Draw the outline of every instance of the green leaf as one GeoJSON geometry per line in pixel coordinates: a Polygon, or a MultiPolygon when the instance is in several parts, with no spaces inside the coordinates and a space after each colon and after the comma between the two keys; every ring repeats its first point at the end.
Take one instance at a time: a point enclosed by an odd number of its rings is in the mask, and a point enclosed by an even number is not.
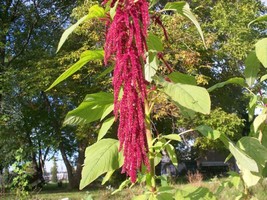
{"type": "Polygon", "coordinates": [[[254,119],[255,109],[257,105],[257,97],[258,96],[254,95],[250,98],[249,106],[248,104],[248,109],[249,121],[252,121],[254,119]]]}
{"type": "Polygon", "coordinates": [[[177,168],[178,164],[178,163],[176,155],[175,149],[171,144],[167,144],[165,147],[167,152],[168,152],[169,158],[171,159],[173,166],[174,164],[177,168]]]}
{"type": "Polygon", "coordinates": [[[238,165],[238,166],[240,169],[242,173],[242,177],[244,181],[248,188],[249,187],[256,185],[259,182],[260,178],[259,176],[252,173],[248,170],[244,168],[243,167],[243,166],[238,165]]]}
{"type": "Polygon", "coordinates": [[[145,67],[144,68],[145,78],[148,82],[152,82],[152,77],[155,75],[158,68],[159,62],[157,57],[157,53],[155,52],[150,52],[149,50],[148,54],[148,58],[147,56],[145,67]]]}
{"type": "Polygon", "coordinates": [[[70,26],[67,30],[65,30],[61,37],[60,41],[58,45],[57,52],[58,52],[68,37],[80,24],[89,19],[96,18],[104,17],[105,16],[105,12],[103,8],[98,6],[99,5],[93,5],[89,10],[89,14],[88,14],[77,21],[74,25],[70,26]]]}
{"type": "Polygon", "coordinates": [[[109,93],[101,92],[100,93],[96,93],[87,95],[82,103],[75,109],[69,112],[65,118],[64,123],[65,126],[67,124],[71,125],[84,124],[92,122],[101,119],[101,118],[106,111],[107,109],[111,110],[110,107],[113,106],[113,95],[109,93]]]}
{"type": "Polygon", "coordinates": [[[266,167],[267,159],[267,148],[262,145],[259,141],[258,139],[251,137],[243,137],[238,141],[237,145],[239,148],[246,152],[247,156],[248,155],[255,160],[258,165],[259,169],[260,169],[260,173],[263,172],[266,167]]]}
{"type": "Polygon", "coordinates": [[[197,85],[197,84],[196,80],[194,76],[192,76],[178,72],[172,72],[172,73],[168,75],[168,78],[175,83],[179,83],[193,85],[197,85]]]}
{"type": "Polygon", "coordinates": [[[177,83],[175,84],[165,81],[161,79],[158,79],[157,82],[161,85],[163,86],[163,92],[167,94],[174,102],[183,107],[193,111],[198,112],[205,114],[209,114],[210,112],[211,103],[209,94],[205,88],[201,87],[184,84],[177,83]]]}
{"type": "Polygon", "coordinates": [[[162,137],[170,140],[181,141],[181,137],[177,134],[170,134],[168,135],[163,135],[162,137]]]}
{"type": "Polygon", "coordinates": [[[105,76],[110,73],[114,70],[114,66],[111,66],[109,67],[102,72],[97,78],[98,79],[105,76]]]}
{"type": "Polygon", "coordinates": [[[260,82],[262,82],[266,80],[267,78],[267,74],[263,75],[260,79],[260,82]]]}
{"type": "Polygon", "coordinates": [[[253,123],[254,128],[254,132],[256,133],[261,125],[265,122],[267,118],[267,114],[261,114],[259,115],[255,118],[255,119],[253,123]]]}
{"type": "Polygon", "coordinates": [[[245,69],[244,74],[246,79],[246,83],[247,83],[249,87],[252,87],[255,82],[257,78],[257,74],[259,73],[260,68],[260,64],[259,60],[258,60],[255,52],[253,51],[251,52],[250,52],[246,60],[245,61],[245,69]]]}
{"type": "Polygon", "coordinates": [[[106,134],[107,132],[113,124],[115,120],[115,117],[110,117],[112,118],[109,118],[104,121],[98,134],[98,139],[97,139],[98,141],[102,139],[106,134]]]}
{"type": "Polygon", "coordinates": [[[210,139],[215,140],[219,138],[220,136],[220,132],[216,130],[214,130],[210,127],[206,125],[202,125],[195,128],[198,131],[204,136],[210,139]]]}
{"type": "Polygon", "coordinates": [[[114,104],[111,104],[107,105],[101,117],[100,121],[101,121],[107,116],[114,110],[114,104]]]}
{"type": "Polygon", "coordinates": [[[261,16],[252,21],[248,24],[248,27],[252,24],[256,22],[258,22],[267,21],[267,15],[262,15],[264,16],[261,16]]]}
{"type": "Polygon", "coordinates": [[[63,73],[58,77],[46,91],[50,90],[52,88],[67,78],[72,75],[76,72],[87,63],[90,61],[95,60],[103,59],[104,55],[104,51],[102,50],[88,50],[84,52],[83,52],[79,60],[80,61],[78,61],[63,73]]]}
{"type": "Polygon", "coordinates": [[[121,191],[131,183],[132,182],[128,179],[124,181],[120,184],[120,185],[118,189],[112,192],[112,195],[116,193],[121,191]]]}
{"type": "Polygon", "coordinates": [[[267,38],[265,38],[260,40],[256,43],[255,48],[257,57],[264,67],[267,68],[267,38]]]}
{"type": "Polygon", "coordinates": [[[193,13],[192,13],[188,3],[182,1],[180,2],[168,2],[165,6],[163,10],[163,11],[168,10],[176,11],[178,13],[190,19],[196,27],[200,35],[204,45],[206,48],[206,46],[203,33],[199,23],[198,22],[196,18],[193,13]]]}
{"type": "Polygon", "coordinates": [[[110,170],[112,171],[108,171],[103,179],[101,183],[101,185],[104,185],[111,177],[115,171],[116,170],[110,170]]]}
{"type": "Polygon", "coordinates": [[[175,194],[175,200],[210,200],[216,200],[216,197],[210,192],[208,188],[200,187],[196,187],[188,185],[189,186],[185,186],[181,189],[177,190],[177,192],[175,194]]]}
{"type": "Polygon", "coordinates": [[[220,137],[220,139],[230,151],[232,153],[236,160],[239,165],[248,170],[252,172],[259,172],[259,169],[256,162],[246,154],[247,153],[243,151],[234,145],[231,141],[225,134],[221,134],[220,137]]]}
{"type": "Polygon", "coordinates": [[[151,33],[149,33],[147,40],[147,45],[149,50],[152,50],[160,52],[163,51],[163,44],[162,44],[160,39],[155,35],[151,33]]]}
{"type": "Polygon", "coordinates": [[[85,153],[85,157],[84,166],[82,170],[82,178],[80,182],[80,189],[82,189],[88,185],[102,174],[106,172],[114,170],[119,168],[122,166],[121,157],[122,157],[118,151],[119,144],[119,140],[109,139],[104,139],[95,143],[87,148],[85,153]]]}
{"type": "Polygon", "coordinates": [[[237,77],[233,78],[230,78],[229,80],[219,83],[216,84],[209,88],[208,87],[208,92],[211,92],[216,89],[219,88],[223,87],[228,84],[237,84],[241,86],[245,86],[245,82],[243,78],[237,77]]]}

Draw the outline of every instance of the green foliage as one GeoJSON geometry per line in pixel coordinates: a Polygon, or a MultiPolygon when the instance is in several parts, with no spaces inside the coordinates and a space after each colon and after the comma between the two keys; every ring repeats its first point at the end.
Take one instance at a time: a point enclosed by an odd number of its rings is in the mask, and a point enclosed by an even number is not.
{"type": "Polygon", "coordinates": [[[176,194],[175,192],[175,200],[196,200],[200,199],[209,200],[215,200],[217,199],[208,189],[203,187],[199,187],[187,186],[180,190],[177,190],[176,194]]]}
{"type": "Polygon", "coordinates": [[[113,95],[109,93],[101,92],[93,94],[91,94],[87,95],[82,103],[75,109],[69,112],[66,117],[64,123],[65,124],[73,125],[78,124],[83,124],[92,122],[101,119],[101,120],[107,116],[113,109],[113,95]],[[87,111],[90,110],[90,112],[87,111]]]}
{"type": "Polygon", "coordinates": [[[245,65],[246,67],[244,73],[246,80],[247,85],[250,87],[252,87],[255,82],[257,78],[257,76],[259,72],[260,66],[260,62],[258,60],[254,51],[251,51],[245,61],[245,65]]]}
{"type": "Polygon", "coordinates": [[[163,86],[163,92],[167,94],[173,101],[184,108],[189,109],[189,110],[206,114],[210,113],[210,108],[211,104],[209,95],[206,89],[201,87],[191,85],[176,83],[176,84],[165,81],[161,79],[158,79],[157,81],[159,85],[163,86]]]}
{"type": "Polygon", "coordinates": [[[267,55],[266,57],[267,53],[267,38],[266,38],[259,40],[255,45],[256,54],[258,59],[266,69],[267,67],[267,55]]]}
{"type": "Polygon", "coordinates": [[[17,160],[13,163],[12,168],[13,166],[13,171],[15,174],[15,176],[12,181],[11,186],[11,190],[14,191],[15,191],[16,197],[16,198],[23,199],[27,199],[27,198],[29,194],[28,190],[30,186],[29,181],[29,177],[33,175],[31,164],[30,162],[23,162],[23,151],[24,150],[20,149],[18,150],[17,150],[15,158],[17,160]]]}
{"type": "Polygon", "coordinates": [[[123,163],[123,159],[122,155],[118,151],[119,144],[118,140],[110,139],[103,139],[90,146],[86,149],[84,165],[82,173],[82,179],[80,183],[80,189],[83,189],[85,187],[101,175],[106,172],[108,172],[117,169],[121,167],[123,163]]]}
{"type": "Polygon", "coordinates": [[[212,92],[214,90],[218,88],[221,88],[228,84],[237,84],[241,86],[245,86],[245,83],[243,78],[237,77],[233,77],[235,78],[230,78],[229,80],[219,83],[218,83],[207,89],[209,91],[207,92],[212,92]]]}
{"type": "Polygon", "coordinates": [[[193,22],[197,29],[200,35],[204,45],[205,45],[205,42],[202,30],[199,23],[193,13],[192,13],[188,3],[184,2],[168,2],[165,6],[163,10],[163,11],[170,10],[178,12],[178,13],[183,15],[190,19],[193,22]]]}
{"type": "Polygon", "coordinates": [[[87,63],[90,61],[94,60],[103,59],[104,55],[104,54],[103,50],[92,50],[94,51],[87,50],[81,54],[80,60],[78,61],[62,74],[58,77],[46,91],[50,90],[52,88],[67,78],[72,75],[76,72],[87,63]]]}
{"type": "Polygon", "coordinates": [[[98,18],[106,16],[103,8],[98,6],[99,5],[95,5],[91,7],[90,6],[89,12],[90,13],[80,19],[73,25],[71,26],[63,33],[58,45],[57,52],[58,52],[68,37],[79,25],[85,21],[94,18],[98,18]]]}
{"type": "Polygon", "coordinates": [[[179,83],[191,85],[197,85],[195,77],[191,76],[192,75],[185,74],[178,72],[172,72],[172,73],[168,75],[168,77],[171,81],[175,83],[179,83]]]}

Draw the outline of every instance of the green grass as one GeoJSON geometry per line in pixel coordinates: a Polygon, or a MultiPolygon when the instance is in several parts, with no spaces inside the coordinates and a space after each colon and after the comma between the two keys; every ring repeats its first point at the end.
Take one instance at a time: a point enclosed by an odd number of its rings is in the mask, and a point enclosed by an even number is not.
{"type": "MultiPolygon", "coordinates": [[[[66,183],[60,188],[55,184],[47,184],[41,191],[37,191],[31,192],[31,195],[24,199],[31,200],[60,200],[64,198],[69,198],[69,200],[85,200],[90,194],[94,200],[130,200],[136,195],[142,194],[145,188],[141,186],[136,186],[131,189],[126,189],[114,195],[110,195],[115,188],[108,188],[97,186],[99,187],[90,187],[85,191],[80,191],[76,190],[68,191],[66,183]]],[[[267,180],[265,180],[262,184],[258,184],[258,185],[251,188],[251,190],[255,197],[259,200],[266,200],[267,180]]],[[[195,186],[207,187],[210,191],[215,192],[221,182],[227,178],[216,178],[198,183],[195,186]]],[[[241,193],[237,190],[242,190],[241,186],[239,189],[231,188],[225,188],[223,192],[220,195],[218,199],[221,200],[233,200],[241,193]]],[[[0,200],[15,200],[20,199],[15,197],[16,196],[11,194],[7,194],[4,196],[0,196],[0,200]]],[[[174,184],[173,186],[178,189],[182,189],[184,187],[189,184],[182,182],[174,184]]]]}

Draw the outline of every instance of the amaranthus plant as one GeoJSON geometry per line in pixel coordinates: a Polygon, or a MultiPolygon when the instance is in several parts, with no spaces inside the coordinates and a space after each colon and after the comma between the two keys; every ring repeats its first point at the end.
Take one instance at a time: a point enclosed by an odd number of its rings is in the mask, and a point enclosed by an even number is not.
{"type": "Polygon", "coordinates": [[[255,162],[242,146],[235,145],[225,136],[205,125],[181,133],[163,134],[156,134],[156,131],[152,131],[152,120],[153,110],[158,96],[164,94],[177,108],[183,114],[198,112],[209,115],[211,105],[209,92],[230,83],[244,84],[244,78],[234,78],[207,89],[196,85],[191,76],[173,71],[172,67],[164,60],[164,50],[160,39],[149,30],[149,26],[153,21],[162,29],[164,35],[168,40],[168,34],[161,20],[161,16],[167,13],[176,12],[190,19],[195,25],[205,46],[204,38],[199,24],[190,9],[188,4],[184,2],[177,2],[167,3],[163,9],[158,11],[148,10],[154,6],[154,1],[149,5],[146,0],[112,0],[103,2],[104,8],[98,5],[94,5],[89,9],[89,13],[65,31],[59,43],[58,51],[71,32],[82,23],[93,18],[97,18],[106,23],[106,37],[104,49],[88,50],[81,55],[80,60],[66,71],[51,85],[49,89],[53,87],[74,73],[91,60],[103,60],[108,67],[106,73],[112,72],[113,94],[102,92],[87,95],[79,107],[68,113],[65,119],[65,124],[81,124],[99,120],[103,122],[98,137],[98,141],[87,148],[80,186],[81,190],[101,175],[106,173],[102,185],[110,178],[115,170],[122,167],[122,173],[126,173],[129,178],[123,182],[116,192],[131,184],[146,182],[146,192],[142,195],[135,197],[135,199],[182,199],[186,196],[198,199],[204,198],[216,199],[214,195],[205,188],[192,188],[181,191],[165,185],[156,185],[156,179],[164,180],[164,177],[158,177],[155,173],[155,167],[160,161],[162,151],[166,151],[174,165],[178,165],[174,147],[169,143],[173,140],[180,141],[180,135],[193,131],[198,131],[214,140],[220,138],[225,144],[241,166],[248,162],[253,164],[244,169],[255,172],[255,162]],[[119,140],[104,137],[106,133],[116,120],[119,124],[117,134],[119,140]],[[166,67],[170,74],[163,73],[158,69],[160,64],[166,67]]]}

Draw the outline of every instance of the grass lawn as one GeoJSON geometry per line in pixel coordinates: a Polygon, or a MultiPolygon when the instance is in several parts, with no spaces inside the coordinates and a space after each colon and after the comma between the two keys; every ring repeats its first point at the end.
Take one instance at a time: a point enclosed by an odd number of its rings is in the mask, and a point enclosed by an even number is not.
{"type": "MultiPolygon", "coordinates": [[[[56,184],[52,184],[50,183],[45,186],[42,191],[38,191],[32,192],[30,196],[24,199],[31,200],[60,200],[65,198],[69,200],[86,200],[89,195],[95,200],[130,200],[136,195],[142,194],[144,187],[136,186],[131,189],[126,189],[114,195],[110,195],[114,189],[112,188],[99,187],[89,188],[85,191],[80,191],[76,190],[70,191],[67,189],[67,185],[65,184],[59,189],[56,184]]],[[[254,186],[251,190],[255,197],[259,200],[267,200],[267,179],[263,184],[254,186]]],[[[225,178],[218,179],[217,178],[209,180],[200,182],[195,184],[195,186],[199,186],[206,187],[211,191],[216,191],[221,182],[225,180],[225,178]]],[[[240,194],[238,190],[234,188],[225,188],[223,192],[219,195],[219,200],[233,200],[240,194]]],[[[0,197],[1,200],[16,200],[19,199],[15,197],[15,195],[7,194],[0,197]]],[[[173,185],[176,189],[181,189],[187,185],[187,183],[177,183],[173,185]]]]}

